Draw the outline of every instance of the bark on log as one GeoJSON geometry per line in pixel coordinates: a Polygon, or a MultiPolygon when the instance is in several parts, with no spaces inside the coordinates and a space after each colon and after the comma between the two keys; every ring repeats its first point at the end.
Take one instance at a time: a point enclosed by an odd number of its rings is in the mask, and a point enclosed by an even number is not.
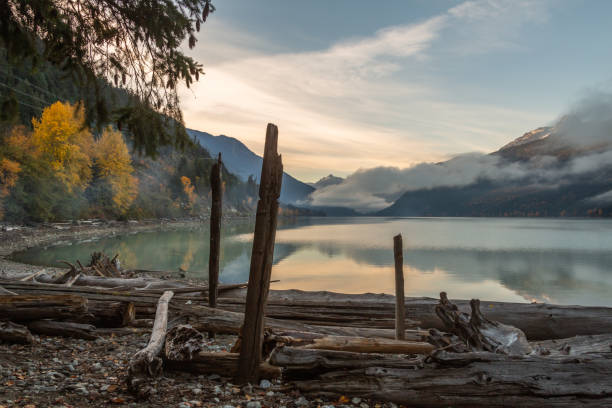
{"type": "Polygon", "coordinates": [[[403,247],[401,234],[394,237],[394,250],[395,272],[395,282],[396,300],[395,307],[395,319],[396,339],[404,339],[405,325],[405,309],[404,305],[405,301],[404,292],[403,256],[403,247]]]}
{"type": "Polygon", "coordinates": [[[10,291],[6,289],[1,286],[0,287],[0,296],[4,296],[11,295],[9,296],[16,295],[17,295],[17,293],[10,291]]]}
{"type": "MultiPolygon", "coordinates": [[[[487,301],[481,300],[481,306],[489,319],[521,329],[529,340],[559,339],[580,335],[591,335],[612,333],[612,307],[569,306],[535,303],[515,303],[487,301]]],[[[329,292],[311,292],[296,290],[271,290],[269,296],[265,316],[279,318],[295,310],[307,313],[310,308],[318,308],[317,313],[325,314],[352,313],[356,315],[374,312],[381,318],[387,319],[389,329],[393,327],[394,296],[379,294],[344,294],[329,292]]],[[[424,298],[406,298],[406,315],[415,321],[411,324],[406,322],[406,327],[436,328],[445,331],[445,326],[434,312],[439,299],[424,298]]],[[[219,300],[219,308],[229,309],[229,305],[244,305],[244,291],[238,290],[219,300]]],[[[461,312],[470,313],[471,309],[469,300],[451,300],[461,312]]],[[[376,327],[365,319],[364,323],[370,327],[376,327]]]]}
{"type": "Polygon", "coordinates": [[[25,344],[29,344],[33,342],[33,338],[30,332],[27,327],[8,321],[0,321],[0,342],[14,343],[25,344]]]}
{"type": "Polygon", "coordinates": [[[53,336],[76,338],[90,340],[94,340],[98,338],[96,331],[96,327],[92,325],[65,321],[41,320],[29,322],[27,324],[30,331],[34,333],[53,336]]]}
{"type": "Polygon", "coordinates": [[[163,349],[167,329],[168,313],[168,305],[173,295],[172,291],[167,291],[159,298],[156,315],[150,339],[147,346],[143,349],[137,352],[131,359],[129,364],[127,382],[129,390],[134,393],[140,398],[146,398],[150,395],[151,389],[146,383],[145,377],[156,377],[161,374],[163,365],[162,361],[158,356],[163,349]]]}
{"type": "MultiPolygon", "coordinates": [[[[324,373],[315,378],[294,381],[297,388],[304,393],[313,393],[317,395],[345,395],[386,400],[414,407],[541,407],[571,407],[580,406],[599,407],[612,405],[612,383],[610,379],[612,372],[612,353],[589,356],[568,357],[510,356],[488,352],[468,353],[452,353],[440,352],[435,354],[435,362],[420,369],[392,368],[376,366],[354,370],[340,370],[324,373]]],[[[288,371],[292,365],[284,363],[288,371]]]]}
{"type": "Polygon", "coordinates": [[[423,342],[392,340],[380,338],[370,338],[337,336],[328,336],[312,340],[312,344],[306,345],[302,348],[310,349],[344,351],[362,353],[402,354],[429,354],[436,348],[429,343],[423,342]]]}
{"type": "Polygon", "coordinates": [[[359,353],[343,351],[319,350],[282,346],[276,348],[272,353],[269,360],[271,365],[283,368],[283,378],[288,380],[305,379],[312,379],[317,380],[317,375],[336,370],[347,370],[362,369],[372,367],[384,368],[407,369],[414,370],[424,366],[424,357],[420,356],[408,358],[404,356],[394,356],[372,353],[359,353]]]}
{"type": "Polygon", "coordinates": [[[577,356],[587,354],[593,354],[608,353],[612,351],[612,334],[604,334],[606,335],[583,336],[578,336],[570,338],[541,341],[530,343],[535,354],[546,356],[577,356]]]}
{"type": "MultiPolygon", "coordinates": [[[[228,334],[239,334],[241,325],[244,319],[244,314],[236,312],[232,312],[219,309],[214,309],[203,306],[183,306],[178,313],[184,317],[184,322],[190,324],[195,328],[201,331],[213,331],[217,333],[228,334]]],[[[393,339],[396,332],[392,329],[375,329],[348,327],[315,325],[305,324],[298,321],[285,320],[266,318],[265,323],[266,330],[270,330],[276,333],[291,332],[301,332],[318,333],[322,335],[334,335],[356,337],[375,337],[393,339]]],[[[428,332],[423,330],[406,330],[405,336],[407,340],[416,341],[421,341],[427,336],[428,332]]]]}
{"type": "Polygon", "coordinates": [[[0,319],[12,320],[17,322],[38,320],[49,318],[57,319],[76,318],[84,316],[87,312],[87,299],[82,297],[69,294],[61,294],[59,295],[22,295],[0,296],[0,319]]]}
{"type": "Polygon", "coordinates": [[[216,307],[218,290],[219,278],[220,247],[221,237],[222,198],[221,167],[222,169],[221,153],[219,153],[217,162],[212,166],[210,178],[210,182],[212,197],[210,224],[210,242],[208,283],[209,285],[209,295],[208,297],[209,307],[216,307]]]}
{"type": "Polygon", "coordinates": [[[85,320],[97,327],[110,328],[114,328],[130,326],[135,320],[135,307],[133,303],[129,302],[114,302],[88,301],[88,314],[91,316],[85,320]]]}
{"type": "Polygon", "coordinates": [[[277,154],[278,130],[274,124],[268,124],[261,172],[259,194],[252,250],[248,289],[245,304],[245,318],[241,332],[242,346],[240,353],[238,373],[236,379],[239,383],[253,382],[257,380],[257,368],[261,362],[264,328],[264,311],[269,290],[278,212],[279,206],[278,199],[281,191],[283,168],[281,156],[277,154]]]}
{"type": "MultiPolygon", "coordinates": [[[[175,360],[165,359],[165,367],[170,370],[184,371],[196,374],[217,374],[224,377],[235,378],[238,372],[239,353],[215,352],[200,352],[193,355],[193,358],[189,360],[175,360]]],[[[280,368],[271,365],[264,361],[257,366],[256,373],[258,378],[274,379],[281,376],[281,372],[280,368]]]]}

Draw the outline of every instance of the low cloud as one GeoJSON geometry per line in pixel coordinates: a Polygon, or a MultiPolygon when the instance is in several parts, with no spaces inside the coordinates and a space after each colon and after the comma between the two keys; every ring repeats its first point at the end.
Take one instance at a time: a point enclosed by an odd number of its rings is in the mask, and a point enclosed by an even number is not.
{"type": "MultiPolygon", "coordinates": [[[[365,212],[378,210],[388,206],[404,192],[441,187],[463,187],[481,180],[487,180],[501,182],[519,182],[550,187],[565,183],[573,177],[588,174],[595,174],[602,169],[612,165],[612,93],[599,93],[592,94],[578,102],[571,111],[560,118],[554,126],[549,140],[552,151],[572,151],[577,154],[570,160],[563,159],[563,156],[537,155],[526,161],[509,161],[497,155],[474,153],[460,155],[441,163],[421,163],[407,168],[387,167],[377,167],[369,169],[360,169],[346,178],[341,184],[326,187],[312,192],[310,204],[317,206],[346,206],[365,212]]],[[[594,202],[612,202],[612,191],[590,198],[594,202]]]]}

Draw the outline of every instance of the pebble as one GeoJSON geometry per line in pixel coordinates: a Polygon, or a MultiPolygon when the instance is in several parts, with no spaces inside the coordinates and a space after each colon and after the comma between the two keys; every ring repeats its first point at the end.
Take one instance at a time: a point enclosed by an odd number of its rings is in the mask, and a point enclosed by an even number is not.
{"type": "Polygon", "coordinates": [[[305,397],[301,396],[295,401],[295,405],[298,406],[305,406],[309,405],[309,402],[305,397]]]}
{"type": "Polygon", "coordinates": [[[261,403],[258,401],[249,401],[246,406],[246,408],[261,408],[261,403]]]}
{"type": "Polygon", "coordinates": [[[198,395],[202,393],[202,389],[198,388],[192,388],[191,390],[193,394],[198,395]]]}
{"type": "Polygon", "coordinates": [[[352,398],[351,403],[357,405],[361,403],[361,398],[357,397],[353,397],[355,398],[352,398]]]}
{"type": "Polygon", "coordinates": [[[272,385],[272,384],[269,380],[265,379],[262,379],[260,383],[260,387],[264,389],[270,388],[272,385]]]}

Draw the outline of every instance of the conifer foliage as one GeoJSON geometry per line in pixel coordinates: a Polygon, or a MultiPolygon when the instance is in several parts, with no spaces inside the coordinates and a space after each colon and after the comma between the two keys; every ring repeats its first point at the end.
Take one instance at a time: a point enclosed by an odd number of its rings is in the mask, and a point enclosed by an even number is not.
{"type": "Polygon", "coordinates": [[[87,123],[99,126],[112,120],[121,127],[125,126],[133,137],[136,148],[153,156],[159,146],[167,145],[184,146],[189,140],[184,128],[176,88],[181,84],[189,86],[204,73],[201,64],[181,52],[180,47],[185,39],[191,49],[197,44],[195,35],[214,8],[209,0],[0,0],[0,46],[6,49],[6,58],[10,64],[30,64],[49,63],[58,67],[80,85],[87,123]],[[123,106],[116,107],[110,100],[101,79],[127,91],[129,98],[123,106]]]}

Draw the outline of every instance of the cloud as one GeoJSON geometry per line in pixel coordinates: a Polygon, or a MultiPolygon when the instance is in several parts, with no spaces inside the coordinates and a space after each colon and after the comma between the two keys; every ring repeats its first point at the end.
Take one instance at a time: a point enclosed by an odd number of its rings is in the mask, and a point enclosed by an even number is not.
{"type": "Polygon", "coordinates": [[[521,7],[513,7],[508,0],[465,2],[448,11],[417,22],[383,28],[365,37],[340,40],[319,51],[285,52],[223,23],[206,28],[204,41],[197,48],[195,57],[204,63],[207,75],[190,90],[182,90],[181,98],[186,124],[191,127],[217,134],[227,134],[239,139],[256,152],[262,152],[265,124],[274,121],[280,128],[280,145],[287,171],[306,181],[313,181],[329,173],[346,175],[358,168],[386,165],[402,167],[421,161],[438,161],[467,150],[486,151],[506,141],[509,135],[518,134],[527,126],[538,126],[549,119],[549,113],[517,110],[489,104],[466,101],[453,102],[447,89],[438,83],[434,73],[440,61],[438,55],[448,49],[469,51],[481,38],[486,44],[495,39],[498,49],[505,38],[515,39],[515,29],[535,20],[537,2],[521,2],[521,7]]]}
{"type": "MultiPolygon", "coordinates": [[[[311,200],[308,204],[316,206],[347,206],[362,211],[373,211],[387,207],[404,192],[441,187],[463,187],[481,180],[489,180],[499,182],[518,182],[549,187],[554,187],[567,181],[573,177],[594,174],[603,169],[612,166],[612,92],[606,93],[601,91],[590,93],[574,105],[570,112],[562,116],[552,127],[552,135],[548,137],[551,152],[533,156],[529,161],[508,161],[497,155],[474,153],[460,155],[441,163],[422,163],[401,169],[396,167],[379,167],[368,169],[361,169],[350,175],[340,184],[326,187],[312,193],[311,200]],[[569,161],[550,155],[555,151],[570,151],[575,154],[569,161]]],[[[612,201],[612,191],[590,198],[594,202],[612,201]]]]}

